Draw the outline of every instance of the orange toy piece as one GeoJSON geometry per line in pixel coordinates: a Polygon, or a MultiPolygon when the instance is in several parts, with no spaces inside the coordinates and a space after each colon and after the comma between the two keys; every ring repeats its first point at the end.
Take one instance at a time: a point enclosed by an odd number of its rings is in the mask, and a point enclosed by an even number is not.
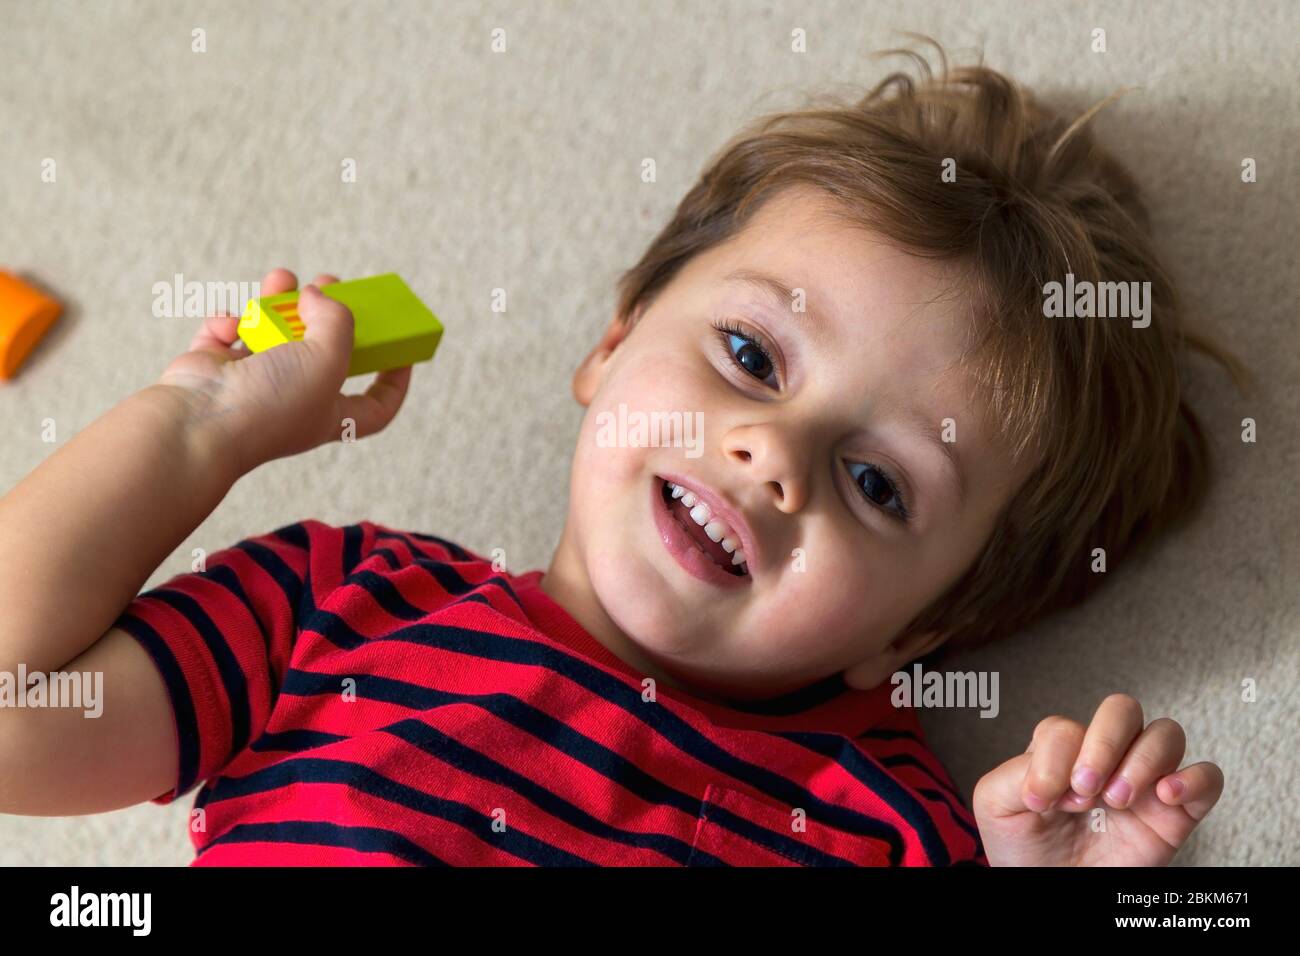
{"type": "Polygon", "coordinates": [[[60,303],[12,275],[0,270],[0,379],[12,378],[24,360],[62,312],[60,303]]]}

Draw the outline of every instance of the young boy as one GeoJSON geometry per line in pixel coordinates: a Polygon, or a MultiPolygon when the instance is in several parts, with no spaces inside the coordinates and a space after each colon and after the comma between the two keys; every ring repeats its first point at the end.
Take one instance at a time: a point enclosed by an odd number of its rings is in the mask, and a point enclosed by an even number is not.
{"type": "MultiPolygon", "coordinates": [[[[352,340],[352,316],[312,284],[301,290],[305,340],[251,356],[240,350],[232,317],[213,317],[158,380],[82,431],[0,501],[0,670],[103,673],[102,717],[67,708],[0,709],[0,812],[72,815],[175,799],[201,783],[191,823],[198,864],[721,865],[1166,864],[1221,795],[1223,776],[1212,762],[1183,767],[1183,730],[1121,694],[1104,699],[1088,725],[1048,716],[1027,749],[981,779],[968,812],[909,709],[892,706],[890,676],[919,658],[1007,633],[1091,592],[1094,548],[1114,562],[1195,508],[1207,481],[1206,443],[1180,395],[1178,366],[1187,344],[1224,356],[1184,331],[1176,294],[1149,246],[1144,209],[1130,176],[1092,142],[1087,119],[1064,123],[999,74],[981,67],[930,74],[923,60],[921,83],[896,73],[855,105],[781,114],[743,132],[719,154],[637,265],[623,276],[615,317],[572,381],[586,414],[574,452],[567,521],[549,569],[515,574],[450,541],[365,522],[339,528],[308,519],[208,556],[205,568],[135,597],[146,577],[211,511],[239,477],[267,461],[384,428],[403,402],[411,369],[381,373],[363,396],[341,396],[352,340]],[[1049,314],[1051,283],[1134,289],[1129,314],[1049,314]],[[670,423],[657,442],[607,432],[628,410],[670,423]],[[692,421],[703,424],[694,448],[681,440],[692,421]]],[[[295,277],[279,269],[263,281],[265,295],[294,288],[295,277]]]]}

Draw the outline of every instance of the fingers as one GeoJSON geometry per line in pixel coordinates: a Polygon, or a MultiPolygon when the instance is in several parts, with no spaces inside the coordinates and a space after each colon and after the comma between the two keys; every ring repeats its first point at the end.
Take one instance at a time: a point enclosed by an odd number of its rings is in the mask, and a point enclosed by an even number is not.
{"type": "Polygon", "coordinates": [[[1221,796],[1224,785],[1224,777],[1221,769],[1212,762],[1199,762],[1161,779],[1156,789],[1157,796],[1166,804],[1173,806],[1181,806],[1193,820],[1199,821],[1209,812],[1221,796]]]}
{"type": "Polygon", "coordinates": [[[1168,718],[1160,718],[1149,725],[1129,748],[1118,770],[1104,789],[1104,798],[1109,805],[1117,809],[1123,809],[1131,803],[1134,796],[1154,786],[1161,777],[1176,770],[1185,754],[1186,738],[1181,725],[1168,718]]]}
{"type": "Polygon", "coordinates": [[[302,342],[323,356],[331,375],[336,375],[339,383],[345,378],[353,346],[354,334],[354,319],[349,309],[341,303],[323,294],[317,286],[309,284],[300,290],[298,312],[305,326],[302,342]]]}
{"type": "Polygon", "coordinates": [[[1035,729],[1032,752],[1027,754],[1030,763],[1022,785],[1021,798],[1028,809],[1040,812],[1052,807],[1069,789],[1070,774],[1084,738],[1084,728],[1077,722],[1061,716],[1054,716],[1043,719],[1035,729]]]}
{"type": "Polygon", "coordinates": [[[1039,814],[1051,809],[1078,814],[1105,803],[1115,810],[1128,809],[1142,815],[1152,813],[1152,807],[1182,807],[1189,823],[1184,833],[1162,833],[1162,837],[1176,847],[1221,798],[1225,779],[1219,766],[1206,761],[1178,770],[1187,748],[1183,728],[1171,718],[1159,718],[1144,729],[1141,705],[1129,695],[1115,694],[1102,701],[1086,731],[1081,724],[1062,716],[1051,716],[1038,723],[1028,749],[987,774],[976,787],[977,814],[1001,817],[1029,810],[1039,814]]]}
{"type": "Polygon", "coordinates": [[[1074,792],[1084,797],[1093,797],[1101,791],[1103,784],[1110,780],[1129,745],[1142,730],[1144,721],[1142,707],[1136,699],[1126,694],[1113,694],[1104,699],[1095,713],[1086,733],[1081,751],[1071,773],[1070,784],[1074,792]]]}
{"type": "Polygon", "coordinates": [[[293,272],[283,268],[276,268],[267,274],[263,279],[260,285],[260,291],[263,296],[273,295],[294,290],[297,286],[297,279],[293,272]]]}
{"type": "MultiPolygon", "coordinates": [[[[295,274],[289,270],[282,268],[276,268],[267,274],[263,279],[260,285],[262,295],[272,295],[294,290],[297,286],[297,280],[295,274]]],[[[310,283],[319,286],[338,283],[340,281],[336,276],[326,273],[321,273],[310,283]]]]}
{"type": "Polygon", "coordinates": [[[239,321],[237,317],[227,315],[207,316],[200,329],[196,332],[189,345],[189,351],[200,350],[215,351],[224,355],[227,349],[237,338],[237,329],[239,321]]]}
{"type": "Polygon", "coordinates": [[[340,410],[342,418],[351,418],[356,424],[356,434],[358,438],[373,434],[383,429],[396,415],[407,393],[412,372],[411,366],[381,371],[363,394],[340,396],[340,410]]]}
{"type": "Polygon", "coordinates": [[[1061,809],[1080,811],[1090,807],[1097,796],[1116,810],[1130,806],[1135,796],[1152,788],[1161,777],[1176,770],[1185,753],[1186,737],[1179,723],[1162,717],[1143,730],[1142,706],[1129,695],[1117,694],[1104,699],[1085,732],[1079,724],[1064,717],[1049,717],[1038,725],[1031,746],[1031,765],[1024,784],[1025,806],[1038,812],[1060,803],[1061,809]],[[1069,766],[1063,772],[1062,765],[1068,760],[1069,766]]]}

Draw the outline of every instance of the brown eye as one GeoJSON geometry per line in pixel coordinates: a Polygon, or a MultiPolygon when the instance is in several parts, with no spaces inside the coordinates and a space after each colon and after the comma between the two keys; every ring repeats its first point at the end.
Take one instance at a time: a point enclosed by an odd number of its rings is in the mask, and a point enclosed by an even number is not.
{"type": "Polygon", "coordinates": [[[910,516],[897,482],[881,469],[874,465],[862,463],[849,463],[849,470],[862,493],[871,503],[882,510],[903,520],[907,520],[910,516]]]}
{"type": "Polygon", "coordinates": [[[724,349],[730,360],[748,375],[774,388],[780,387],[778,381],[768,381],[776,376],[775,366],[770,354],[758,341],[737,328],[727,325],[716,326],[722,336],[724,349]]]}
{"type": "MultiPolygon", "coordinates": [[[[774,370],[771,362],[765,353],[756,345],[752,343],[744,343],[735,354],[738,362],[748,373],[761,380],[765,379],[774,370]]],[[[732,335],[733,340],[739,338],[732,335]]],[[[734,341],[731,346],[735,349],[734,341]]]]}

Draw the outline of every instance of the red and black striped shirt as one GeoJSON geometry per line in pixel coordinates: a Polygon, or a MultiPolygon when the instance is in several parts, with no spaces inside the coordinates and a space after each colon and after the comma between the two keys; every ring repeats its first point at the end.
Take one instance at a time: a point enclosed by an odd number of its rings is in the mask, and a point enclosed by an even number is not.
{"type": "Polygon", "coordinates": [[[663,687],[647,694],[640,675],[602,646],[539,586],[543,570],[514,575],[450,541],[363,521],[343,528],[308,519],[213,554],[202,572],[183,574],[138,596],[115,622],[145,646],[168,686],[180,752],[177,786],[152,802],[166,804],[200,784],[191,825],[197,865],[943,865],[986,862],[974,820],[924,739],[913,711],[891,707],[888,684],[869,692],[847,690],[840,675],[763,705],[724,706],[663,687]]]}

